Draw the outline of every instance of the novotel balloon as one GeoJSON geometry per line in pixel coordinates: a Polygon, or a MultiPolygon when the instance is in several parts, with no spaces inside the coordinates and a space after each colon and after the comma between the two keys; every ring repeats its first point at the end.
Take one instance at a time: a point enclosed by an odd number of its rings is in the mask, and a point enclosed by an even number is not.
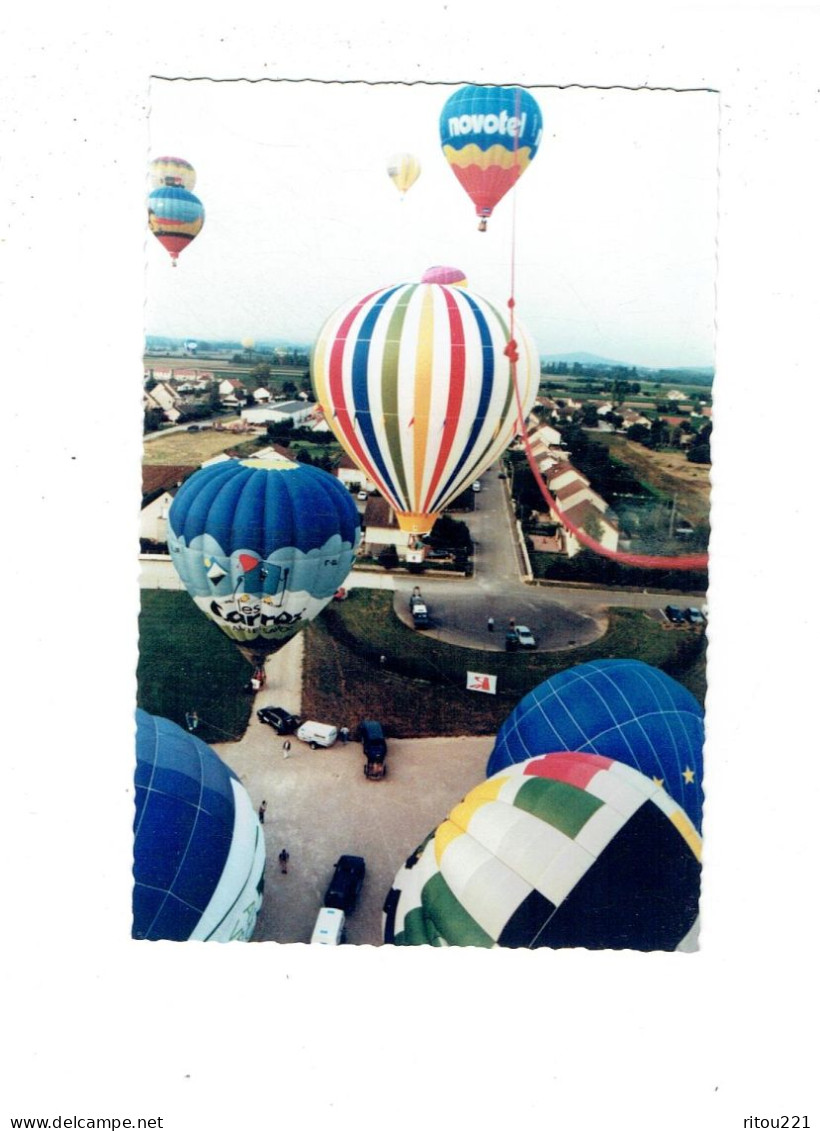
{"type": "Polygon", "coordinates": [[[204,207],[198,198],[183,187],[165,185],[153,190],[148,197],[148,217],[150,230],[171,256],[173,266],[176,266],[179,254],[188,247],[202,229],[205,217],[204,207]]]}
{"type": "Polygon", "coordinates": [[[599,659],[561,670],[526,694],[501,725],[487,767],[488,776],[539,753],[570,749],[599,754],[625,762],[657,782],[685,810],[699,831],[702,824],[704,715],[701,705],[689,691],[670,676],[645,662],[632,659],[599,659]]]}
{"type": "Polygon", "coordinates": [[[631,767],[602,756],[562,751],[528,760],[497,774],[472,790],[402,866],[384,903],[383,936],[386,943],[536,948],[584,947],[589,949],[692,950],[696,944],[700,883],[701,839],[686,814],[660,787],[631,767]]]}
{"type": "Polygon", "coordinates": [[[445,102],[440,118],[440,138],[443,153],[457,179],[472,200],[480,220],[479,228],[483,231],[494,208],[527,168],[537,153],[542,134],[542,117],[538,103],[528,91],[520,87],[470,85],[458,89],[445,102]]]}
{"type": "Polygon", "coordinates": [[[244,941],[251,937],[262,900],[266,848],[259,820],[243,784],[209,746],[171,721],[137,710],[132,918],[132,938],[144,940],[244,941]]]}
{"type": "Polygon", "coordinates": [[[154,188],[165,186],[174,187],[181,187],[192,193],[196,183],[196,173],[192,165],[184,159],[171,156],[162,156],[151,161],[150,170],[151,183],[154,188]]]}
{"type": "Polygon", "coordinates": [[[172,502],[168,516],[168,548],[176,570],[199,609],[238,645],[243,655],[256,666],[278,650],[322,610],[349,574],[361,535],[358,511],[349,491],[333,476],[315,467],[279,456],[263,459],[230,459],[203,467],[184,482],[172,502]]]}
{"type": "Polygon", "coordinates": [[[488,301],[462,287],[433,283],[403,283],[373,291],[342,306],[327,320],[314,345],[311,360],[312,383],[327,420],[343,447],[393,508],[401,528],[410,534],[428,533],[440,513],[507,448],[518,432],[517,384],[524,419],[537,395],[540,365],[536,347],[519,324],[512,343],[506,318],[488,301]],[[511,356],[517,354],[515,385],[511,356]]]}

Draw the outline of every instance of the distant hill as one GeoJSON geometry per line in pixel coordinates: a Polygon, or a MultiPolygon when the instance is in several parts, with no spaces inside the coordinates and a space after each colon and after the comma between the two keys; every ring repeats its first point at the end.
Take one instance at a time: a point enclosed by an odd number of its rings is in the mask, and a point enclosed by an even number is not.
{"type": "Polygon", "coordinates": [[[625,363],[609,359],[583,351],[575,352],[541,355],[544,362],[564,362],[570,364],[576,364],[592,366],[607,366],[632,368],[625,363]]]}

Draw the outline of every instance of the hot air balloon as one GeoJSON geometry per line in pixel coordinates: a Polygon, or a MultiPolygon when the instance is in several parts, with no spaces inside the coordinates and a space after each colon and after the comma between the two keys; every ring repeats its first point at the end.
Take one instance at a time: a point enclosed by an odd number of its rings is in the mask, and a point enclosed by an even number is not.
{"type": "Polygon", "coordinates": [[[165,186],[172,187],[181,187],[192,193],[196,183],[196,172],[189,162],[181,158],[169,156],[163,156],[153,160],[150,165],[150,174],[152,187],[156,188],[165,186]]]}
{"type": "Polygon", "coordinates": [[[486,86],[471,85],[460,88],[446,100],[440,118],[440,136],[443,153],[455,175],[475,205],[476,213],[481,219],[479,230],[485,230],[487,220],[496,205],[527,168],[537,152],[542,132],[542,119],[538,103],[528,91],[520,87],[486,86]]]}
{"type": "Polygon", "coordinates": [[[174,498],[168,514],[168,546],[176,570],[199,609],[238,645],[243,655],[257,668],[321,611],[349,574],[361,534],[357,508],[349,492],[336,478],[315,467],[277,456],[265,459],[231,459],[201,468],[185,481],[174,498]]]}
{"type": "MultiPolygon", "coordinates": [[[[343,447],[395,510],[400,527],[412,535],[430,531],[439,513],[476,479],[510,444],[517,432],[517,408],[510,357],[513,347],[504,318],[489,302],[461,287],[427,283],[405,283],[381,289],[347,303],[330,316],[319,334],[310,359],[313,387],[330,425],[343,447]]],[[[517,335],[517,383],[525,416],[537,395],[540,365],[537,350],[520,326],[517,335]]]]}
{"type": "Polygon", "coordinates": [[[467,945],[489,947],[572,947],[653,950],[693,949],[696,941],[700,882],[701,840],[687,815],[661,788],[629,766],[598,755],[562,752],[530,759],[499,773],[473,789],[403,865],[384,903],[383,941],[400,945],[467,945]]]}
{"type": "Polygon", "coordinates": [[[400,153],[392,156],[388,161],[387,170],[389,176],[403,197],[407,191],[416,181],[420,175],[421,167],[415,156],[409,153],[400,153]]]}
{"type": "Polygon", "coordinates": [[[441,283],[456,286],[467,287],[467,279],[463,271],[457,267],[441,266],[436,265],[425,270],[422,276],[421,281],[425,283],[441,283]]]}
{"type": "Polygon", "coordinates": [[[488,776],[540,753],[569,749],[600,754],[628,764],[662,785],[665,791],[683,808],[699,831],[702,824],[704,716],[701,706],[690,692],[667,674],[641,661],[629,659],[603,659],[581,664],[557,673],[527,694],[501,725],[487,767],[488,776]]]}
{"type": "Polygon", "coordinates": [[[202,229],[205,215],[203,205],[199,199],[185,188],[173,186],[164,186],[151,191],[148,200],[149,228],[170,254],[174,267],[180,253],[186,248],[202,229]]]}
{"type": "Polygon", "coordinates": [[[238,778],[205,743],[172,722],[138,709],[136,746],[132,937],[145,940],[249,940],[261,905],[266,848],[260,824],[248,794],[238,778]]]}

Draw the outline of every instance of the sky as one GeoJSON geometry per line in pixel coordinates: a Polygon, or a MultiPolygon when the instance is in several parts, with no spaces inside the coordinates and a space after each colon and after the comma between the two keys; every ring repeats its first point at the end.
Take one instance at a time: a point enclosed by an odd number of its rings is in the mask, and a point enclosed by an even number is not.
{"type": "Polygon", "coordinates": [[[497,204],[486,233],[479,233],[473,205],[441,153],[438,124],[442,106],[457,85],[380,83],[174,81],[154,78],[150,87],[150,157],[172,155],[186,158],[198,172],[194,191],[205,207],[205,226],[172,269],[169,254],[152,238],[147,241],[145,332],[187,338],[280,339],[311,345],[325,320],[339,305],[379,287],[418,279],[434,263],[463,269],[473,290],[503,308],[512,290],[518,317],[534,337],[541,356],[582,350],[623,363],[653,367],[713,365],[717,206],[718,96],[708,91],[531,88],[542,110],[544,132],[538,152],[515,189],[497,204]],[[389,158],[400,151],[415,154],[423,171],[403,198],[386,173],[389,158]]]}

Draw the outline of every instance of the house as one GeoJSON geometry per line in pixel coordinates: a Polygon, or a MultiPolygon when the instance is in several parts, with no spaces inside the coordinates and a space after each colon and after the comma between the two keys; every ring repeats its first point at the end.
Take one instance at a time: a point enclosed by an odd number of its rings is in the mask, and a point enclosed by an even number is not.
{"type": "Polygon", "coordinates": [[[160,547],[167,544],[167,521],[168,511],[178,488],[187,478],[197,470],[197,465],[147,465],[143,467],[142,488],[142,503],[139,536],[142,544],[148,543],[160,547]]]}
{"type": "Polygon", "coordinates": [[[223,405],[234,406],[245,402],[245,397],[244,388],[241,381],[235,378],[226,378],[219,383],[218,390],[219,398],[223,405]]]}
{"type": "Polygon", "coordinates": [[[179,397],[171,385],[159,381],[150,391],[145,391],[143,395],[143,406],[146,411],[157,409],[163,413],[166,419],[174,423],[179,419],[181,413],[178,407],[179,397]]]}
{"type": "Polygon", "coordinates": [[[417,541],[416,536],[400,529],[395,513],[387,501],[380,496],[370,497],[366,505],[362,519],[363,532],[362,545],[364,553],[376,556],[386,547],[391,545],[395,547],[400,559],[406,558],[409,551],[413,550],[417,541]]]}
{"type": "Polygon", "coordinates": [[[377,487],[355,463],[348,454],[344,451],[335,468],[335,476],[349,489],[354,488],[358,490],[365,490],[372,493],[377,487]]]}
{"type": "Polygon", "coordinates": [[[267,389],[260,387],[254,391],[252,395],[254,400],[258,404],[268,404],[271,400],[271,394],[267,389]]]}
{"type": "Polygon", "coordinates": [[[275,422],[291,421],[294,427],[298,427],[307,421],[313,412],[314,406],[298,400],[284,401],[243,409],[241,416],[250,423],[263,424],[275,422]]]}
{"type": "MultiPolygon", "coordinates": [[[[586,533],[606,549],[617,550],[619,533],[615,517],[604,513],[592,501],[585,499],[564,511],[566,519],[576,527],[586,533]]],[[[583,549],[583,545],[568,527],[564,527],[565,548],[568,557],[572,557],[583,549]]]]}

